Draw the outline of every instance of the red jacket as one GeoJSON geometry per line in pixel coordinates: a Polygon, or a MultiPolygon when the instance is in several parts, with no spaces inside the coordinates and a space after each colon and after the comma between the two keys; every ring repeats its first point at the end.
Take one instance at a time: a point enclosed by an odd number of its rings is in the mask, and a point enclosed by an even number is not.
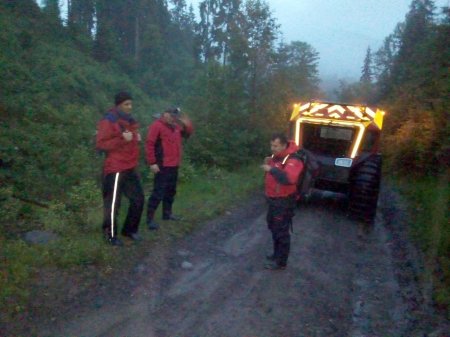
{"type": "Polygon", "coordinates": [[[188,124],[183,127],[177,124],[173,125],[170,125],[164,121],[162,117],[161,117],[149,126],[145,145],[147,161],[149,165],[158,164],[159,166],[170,167],[176,167],[180,165],[182,154],[182,137],[188,138],[193,133],[193,127],[191,123],[188,124]]]}
{"type": "Polygon", "coordinates": [[[297,181],[303,169],[303,162],[296,158],[291,158],[289,157],[299,149],[294,142],[290,141],[287,148],[283,151],[275,156],[272,157],[268,164],[272,167],[270,171],[265,174],[265,193],[267,197],[275,198],[282,197],[286,197],[295,193],[297,189],[297,181]]]}
{"type": "Polygon", "coordinates": [[[115,107],[107,112],[102,120],[100,120],[97,126],[96,145],[97,149],[106,152],[103,171],[104,175],[120,172],[135,168],[138,163],[139,152],[138,139],[138,124],[131,116],[119,111],[115,107]],[[126,131],[130,131],[134,134],[132,140],[128,142],[124,139],[122,133],[126,131]]]}

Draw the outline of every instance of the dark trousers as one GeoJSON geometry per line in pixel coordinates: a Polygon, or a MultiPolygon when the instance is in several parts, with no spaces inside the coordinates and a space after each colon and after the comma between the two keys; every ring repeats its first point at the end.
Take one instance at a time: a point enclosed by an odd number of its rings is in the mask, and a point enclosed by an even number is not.
{"type": "Polygon", "coordinates": [[[286,266],[290,250],[290,230],[292,223],[292,219],[294,215],[295,201],[295,197],[289,196],[291,197],[279,198],[268,198],[268,204],[269,204],[267,216],[267,224],[272,234],[273,244],[273,251],[275,260],[279,265],[286,266]]]}
{"type": "Polygon", "coordinates": [[[148,200],[147,211],[147,221],[153,220],[156,210],[162,200],[163,206],[163,218],[168,218],[172,213],[172,207],[176,193],[176,188],[178,176],[178,167],[161,167],[159,172],[154,176],[154,184],[152,193],[148,200]]]}
{"type": "Polygon", "coordinates": [[[129,206],[128,211],[122,231],[123,234],[131,234],[137,232],[143,209],[145,199],[139,176],[135,170],[129,170],[122,172],[107,174],[103,179],[102,193],[103,191],[104,213],[103,230],[106,236],[113,237],[117,235],[117,217],[120,206],[122,194],[126,196],[129,200],[129,206]]]}

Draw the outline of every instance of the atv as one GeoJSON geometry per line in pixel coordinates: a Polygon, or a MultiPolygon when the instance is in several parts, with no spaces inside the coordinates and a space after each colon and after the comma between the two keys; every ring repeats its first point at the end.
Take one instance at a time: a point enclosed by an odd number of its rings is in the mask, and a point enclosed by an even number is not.
{"type": "Polygon", "coordinates": [[[373,223],[376,212],[381,176],[382,157],[379,151],[380,136],[385,112],[379,109],[365,106],[315,101],[295,104],[290,118],[291,134],[305,156],[305,171],[299,182],[300,195],[307,199],[315,190],[339,193],[345,195],[348,205],[349,214],[359,220],[369,223],[373,223]]]}

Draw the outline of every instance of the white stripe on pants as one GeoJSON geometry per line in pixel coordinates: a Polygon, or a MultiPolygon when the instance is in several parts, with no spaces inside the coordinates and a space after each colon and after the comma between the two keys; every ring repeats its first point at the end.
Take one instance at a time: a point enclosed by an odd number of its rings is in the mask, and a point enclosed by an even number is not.
{"type": "Polygon", "coordinates": [[[120,173],[116,173],[113,196],[111,211],[111,237],[114,237],[114,221],[115,205],[117,190],[119,178],[120,173]]]}

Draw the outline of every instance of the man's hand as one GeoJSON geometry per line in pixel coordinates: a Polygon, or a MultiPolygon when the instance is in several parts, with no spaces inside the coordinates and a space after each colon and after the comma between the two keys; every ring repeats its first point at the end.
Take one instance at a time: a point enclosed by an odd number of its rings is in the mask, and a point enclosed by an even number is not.
{"type": "Polygon", "coordinates": [[[161,171],[160,170],[160,169],[158,165],[156,164],[152,164],[154,165],[150,165],[150,167],[151,171],[155,174],[161,171]]]}
{"type": "Polygon", "coordinates": [[[191,123],[189,117],[186,115],[181,115],[181,116],[176,119],[176,120],[178,123],[183,125],[184,126],[185,126],[191,123]]]}
{"type": "Polygon", "coordinates": [[[265,172],[269,172],[270,171],[272,167],[271,166],[267,164],[264,164],[260,166],[265,172]]]}
{"type": "Polygon", "coordinates": [[[272,157],[269,156],[264,158],[264,162],[262,163],[266,164],[270,164],[269,163],[272,158],[272,157]]]}
{"type": "Polygon", "coordinates": [[[137,141],[140,142],[141,142],[142,138],[140,133],[138,131],[137,136],[137,141]]]}
{"type": "Polygon", "coordinates": [[[122,135],[125,140],[125,141],[130,142],[132,140],[133,136],[132,132],[128,131],[126,131],[122,133],[122,135]]]}

